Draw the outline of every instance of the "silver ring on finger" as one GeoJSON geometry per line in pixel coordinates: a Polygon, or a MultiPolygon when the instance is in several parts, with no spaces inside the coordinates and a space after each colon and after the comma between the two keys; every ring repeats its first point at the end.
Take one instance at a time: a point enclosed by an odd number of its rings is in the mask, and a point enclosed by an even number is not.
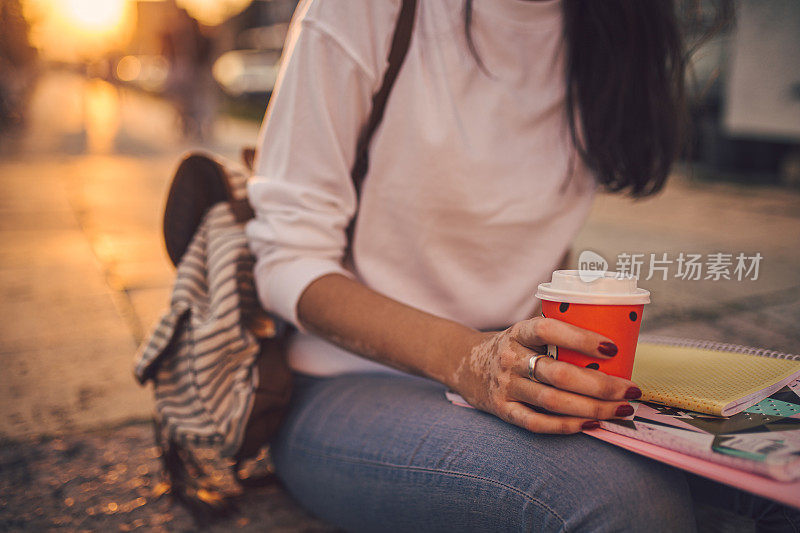
{"type": "Polygon", "coordinates": [[[531,356],[528,361],[528,376],[531,381],[539,383],[543,383],[535,377],[535,373],[536,367],[538,362],[543,358],[550,357],[546,354],[540,354],[531,356]]]}

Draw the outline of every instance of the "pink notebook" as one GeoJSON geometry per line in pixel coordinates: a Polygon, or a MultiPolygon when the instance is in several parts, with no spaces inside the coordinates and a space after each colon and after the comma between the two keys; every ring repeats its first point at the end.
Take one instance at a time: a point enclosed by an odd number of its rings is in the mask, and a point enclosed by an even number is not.
{"type": "Polygon", "coordinates": [[[633,452],[687,471],[800,509],[800,480],[788,482],[783,482],[699,458],[684,454],[646,442],[641,441],[602,429],[598,429],[583,432],[594,437],[633,452]]]}
{"type": "MultiPolygon", "coordinates": [[[[800,508],[800,380],[797,380],[742,412],[728,417],[721,417],[688,411],[652,403],[632,402],[636,413],[625,419],[601,422],[601,428],[584,433],[634,452],[708,478],[796,507],[800,508]]],[[[471,407],[458,395],[447,391],[447,398],[456,405],[471,407]]]]}

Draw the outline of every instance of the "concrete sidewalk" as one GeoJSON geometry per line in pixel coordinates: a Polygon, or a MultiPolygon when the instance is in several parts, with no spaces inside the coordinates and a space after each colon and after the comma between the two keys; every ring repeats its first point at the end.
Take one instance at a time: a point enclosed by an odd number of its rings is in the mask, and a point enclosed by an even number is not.
{"type": "Polygon", "coordinates": [[[28,135],[17,141],[14,152],[0,158],[0,179],[4,192],[0,201],[0,353],[5,370],[0,375],[0,403],[7,414],[0,419],[0,437],[20,437],[96,428],[124,421],[149,419],[152,407],[151,393],[135,384],[132,375],[133,354],[139,342],[168,303],[173,270],[163,250],[160,224],[167,183],[182,153],[198,147],[234,157],[240,146],[254,143],[258,125],[223,118],[216,126],[219,141],[195,146],[173,136],[175,114],[166,102],[67,74],[56,73],[44,78],[35,96],[28,135]],[[85,107],[110,99],[118,106],[102,116],[117,116],[114,124],[97,124],[85,118],[85,107]],[[69,105],[76,93],[87,100],[72,110],[69,105]],[[51,114],[60,99],[65,100],[57,115],[51,114]]]}

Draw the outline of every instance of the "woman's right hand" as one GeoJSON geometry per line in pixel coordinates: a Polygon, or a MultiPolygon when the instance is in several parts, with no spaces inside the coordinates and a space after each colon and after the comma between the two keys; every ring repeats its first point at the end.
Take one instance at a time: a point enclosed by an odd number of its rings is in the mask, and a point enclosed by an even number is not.
{"type": "Polygon", "coordinates": [[[472,406],[491,413],[508,422],[537,433],[573,433],[598,427],[597,420],[626,416],[633,414],[633,408],[626,400],[640,398],[641,392],[631,381],[547,357],[540,359],[536,365],[534,377],[540,382],[532,381],[528,376],[528,362],[531,357],[543,353],[547,344],[569,348],[600,359],[607,359],[616,353],[616,347],[611,340],[599,334],[551,318],[538,317],[520,322],[501,332],[480,333],[469,354],[465,354],[456,371],[453,388],[472,406]]]}

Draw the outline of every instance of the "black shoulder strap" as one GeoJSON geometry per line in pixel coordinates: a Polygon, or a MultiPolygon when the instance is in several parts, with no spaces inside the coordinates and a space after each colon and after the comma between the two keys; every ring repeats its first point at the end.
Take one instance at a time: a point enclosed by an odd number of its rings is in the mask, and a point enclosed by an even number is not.
{"type": "Polygon", "coordinates": [[[356,156],[351,174],[357,195],[360,195],[361,187],[369,165],[369,147],[375,131],[383,118],[385,107],[390,93],[408,51],[414,23],[417,0],[403,0],[400,12],[396,24],[388,57],[388,66],[384,75],[381,87],[373,96],[371,113],[367,122],[359,135],[356,151],[356,156]]]}

